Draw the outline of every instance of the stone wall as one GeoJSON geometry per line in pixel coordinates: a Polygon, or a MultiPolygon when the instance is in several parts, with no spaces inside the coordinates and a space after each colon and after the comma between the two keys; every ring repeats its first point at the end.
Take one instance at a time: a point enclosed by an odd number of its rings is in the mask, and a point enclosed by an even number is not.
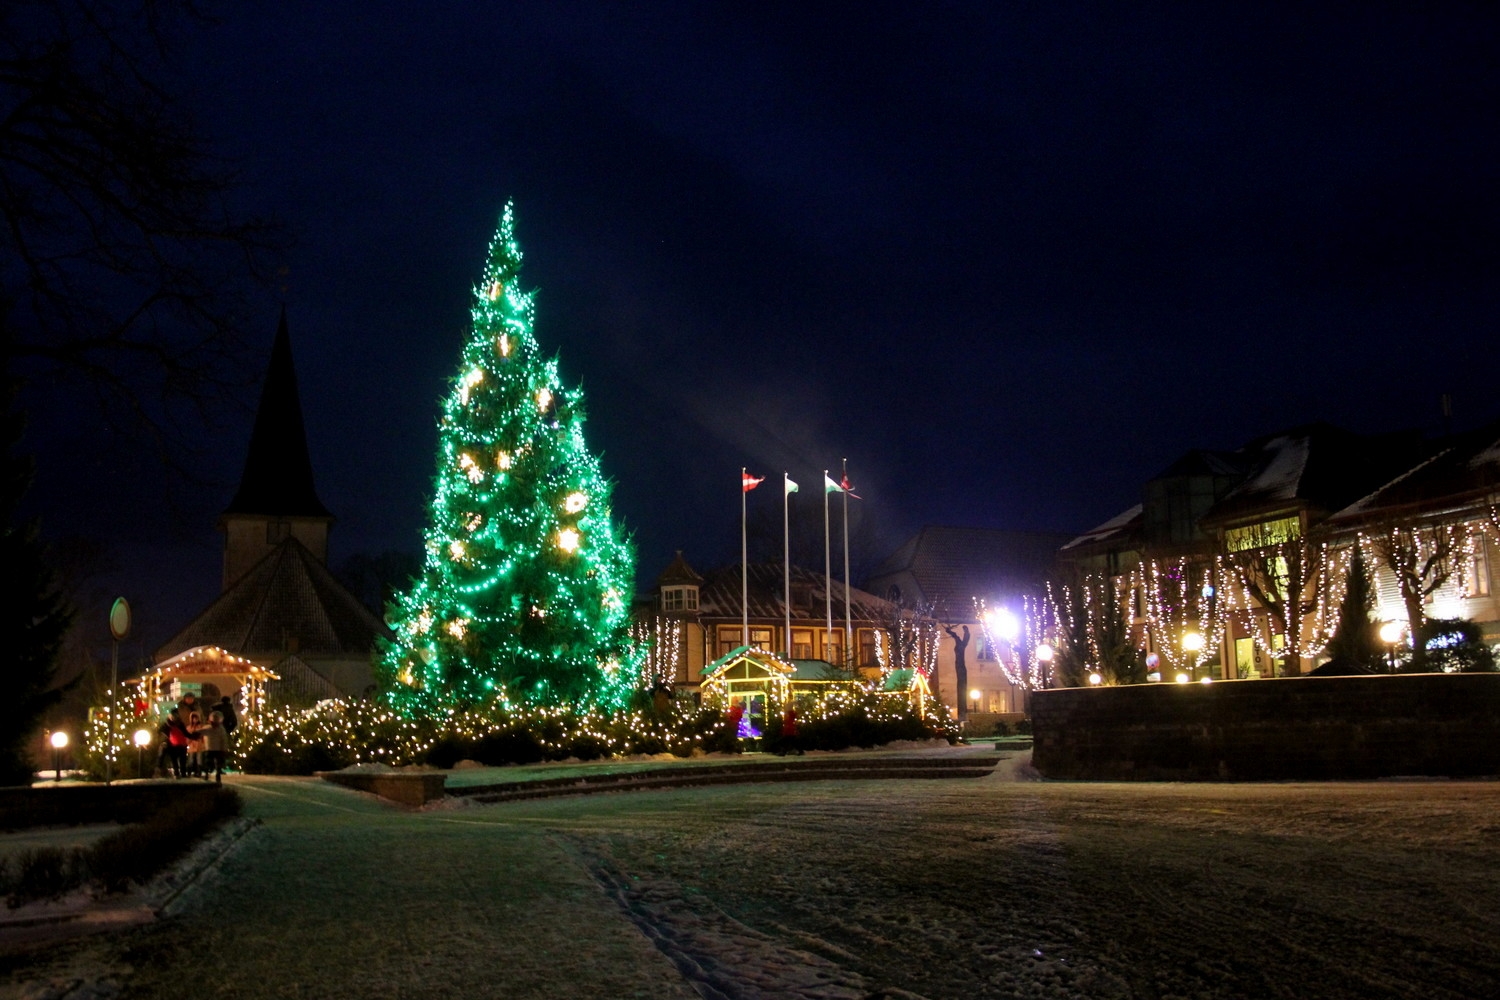
{"type": "Polygon", "coordinates": [[[1467,776],[1500,774],[1500,673],[1291,678],[1040,691],[1032,695],[1033,765],[1048,778],[1110,780],[1218,780],[1371,778],[1393,776],[1467,776]]]}

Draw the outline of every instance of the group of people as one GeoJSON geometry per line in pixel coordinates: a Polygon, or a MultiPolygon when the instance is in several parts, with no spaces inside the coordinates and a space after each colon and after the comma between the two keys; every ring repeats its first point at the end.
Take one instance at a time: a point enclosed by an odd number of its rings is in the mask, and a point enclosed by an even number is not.
{"type": "Polygon", "coordinates": [[[205,716],[195,694],[187,693],[169,712],[158,728],[160,743],[157,765],[158,772],[164,776],[169,772],[175,778],[200,778],[207,781],[211,772],[215,783],[222,784],[223,769],[228,757],[232,735],[237,726],[237,718],[230,697],[226,695],[210,707],[205,716]]]}

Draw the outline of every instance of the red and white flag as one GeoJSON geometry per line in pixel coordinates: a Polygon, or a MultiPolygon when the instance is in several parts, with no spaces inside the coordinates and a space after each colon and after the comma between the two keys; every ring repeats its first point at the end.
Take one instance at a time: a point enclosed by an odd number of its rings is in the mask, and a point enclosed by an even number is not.
{"type": "Polygon", "coordinates": [[[764,477],[756,477],[742,471],[742,492],[747,493],[756,488],[764,479],[764,477]]]}

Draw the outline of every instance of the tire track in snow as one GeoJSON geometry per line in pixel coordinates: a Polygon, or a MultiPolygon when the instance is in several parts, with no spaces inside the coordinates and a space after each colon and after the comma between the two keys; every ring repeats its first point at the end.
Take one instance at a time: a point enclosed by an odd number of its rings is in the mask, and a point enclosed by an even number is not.
{"type": "Polygon", "coordinates": [[[555,838],[561,847],[580,864],[621,911],[674,966],[704,1000],[925,1000],[918,995],[898,988],[872,986],[862,976],[820,956],[788,946],[741,923],[701,897],[693,901],[674,882],[623,873],[602,856],[579,842],[555,838]]]}

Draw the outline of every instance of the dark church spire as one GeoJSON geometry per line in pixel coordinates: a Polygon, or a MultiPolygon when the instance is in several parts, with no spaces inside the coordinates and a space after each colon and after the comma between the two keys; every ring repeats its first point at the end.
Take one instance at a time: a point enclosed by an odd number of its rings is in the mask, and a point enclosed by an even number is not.
{"type": "Polygon", "coordinates": [[[287,327],[286,310],[283,305],[250,441],[240,486],[224,513],[286,517],[331,518],[316,494],[287,327]]]}

